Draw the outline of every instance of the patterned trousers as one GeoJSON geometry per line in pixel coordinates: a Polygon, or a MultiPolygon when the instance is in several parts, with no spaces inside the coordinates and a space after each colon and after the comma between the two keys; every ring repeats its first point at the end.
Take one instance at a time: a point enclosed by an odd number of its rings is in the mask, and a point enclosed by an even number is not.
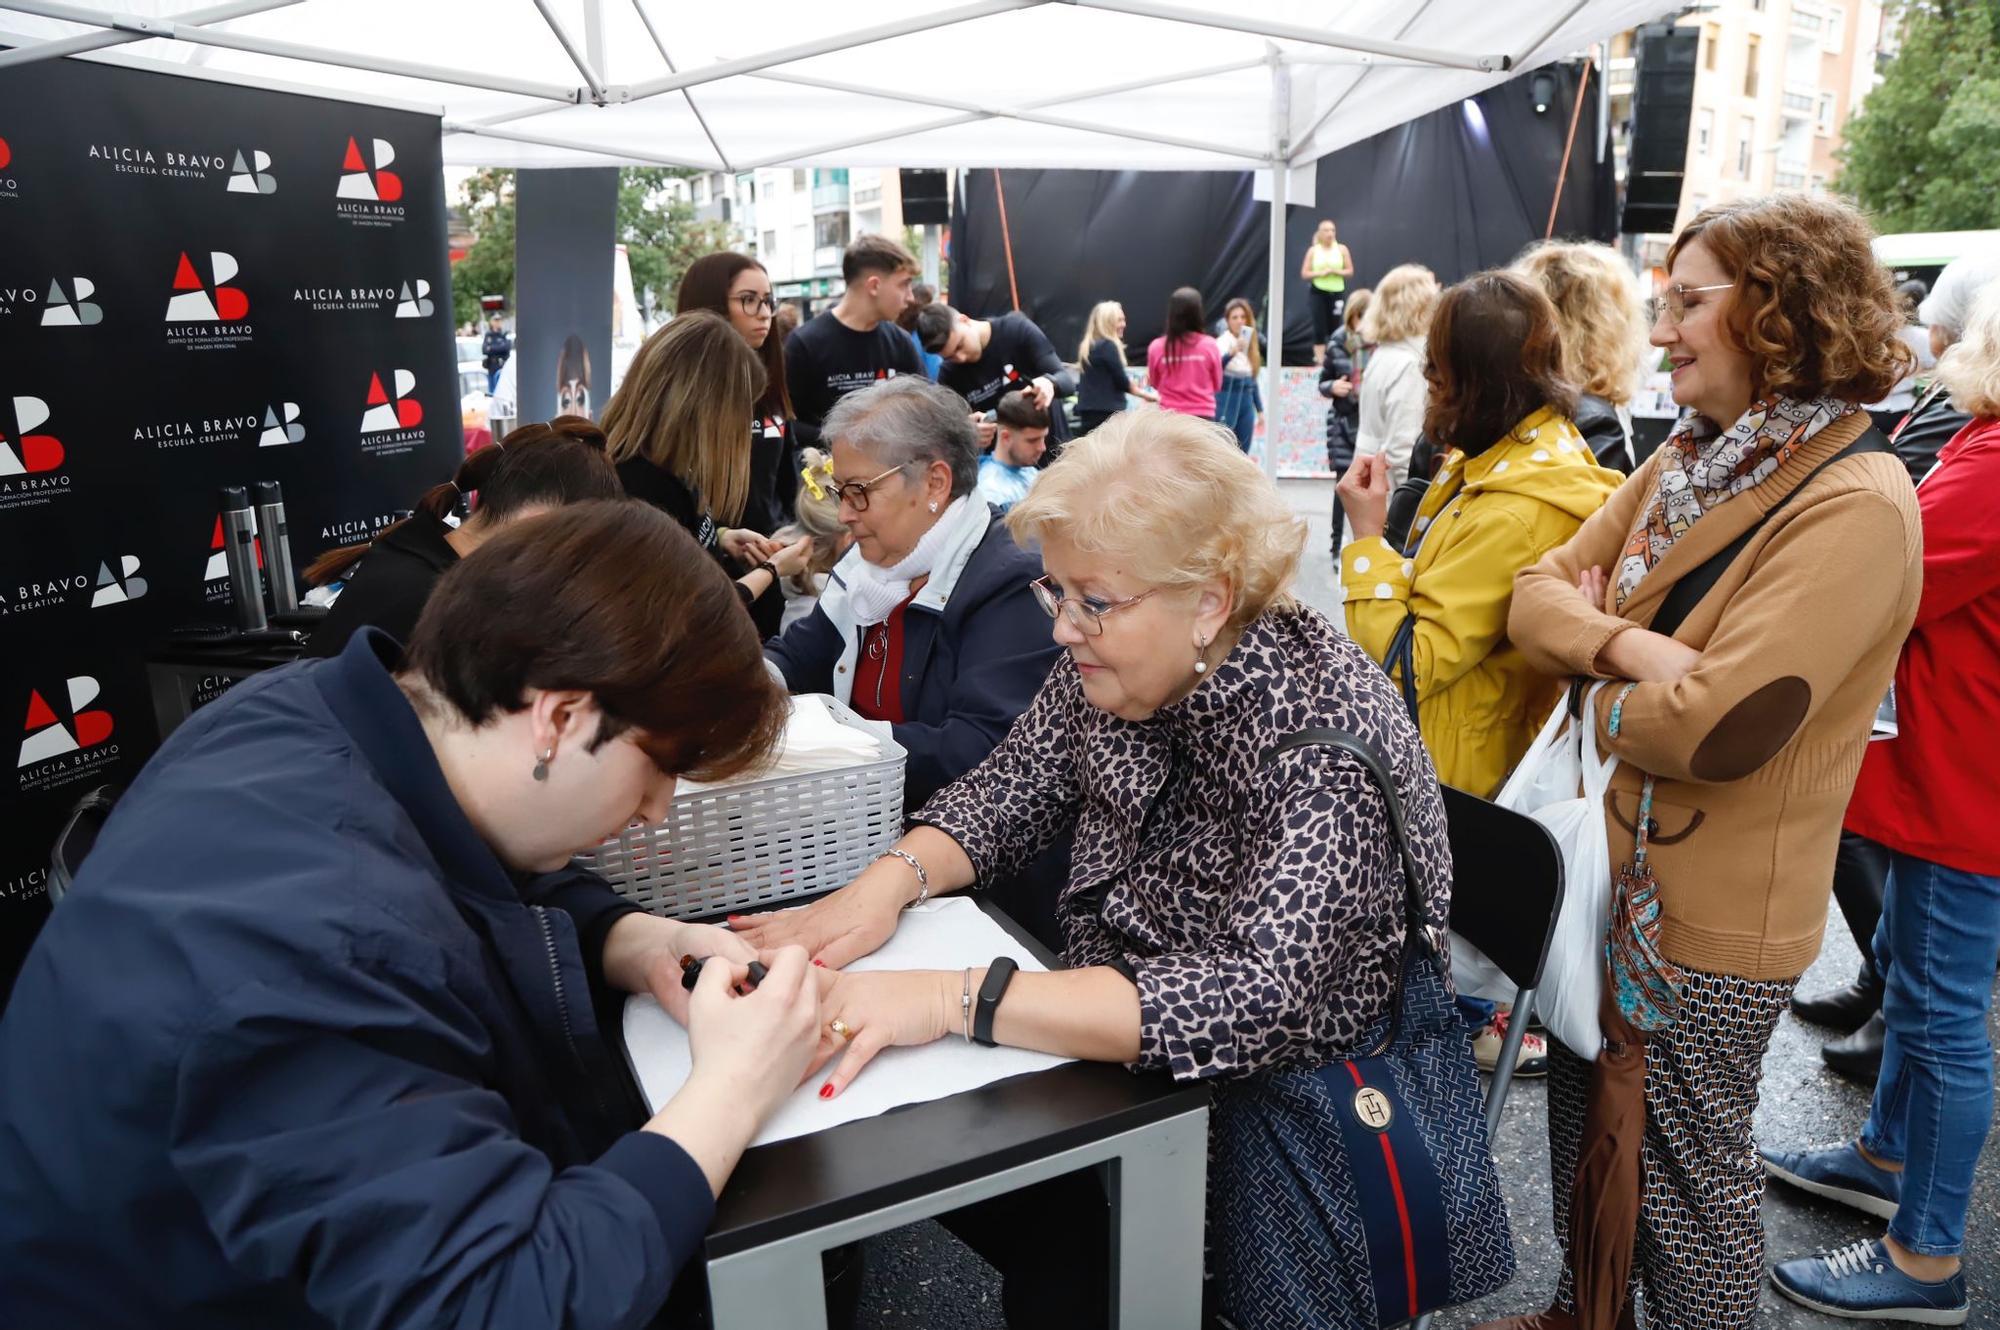
{"type": "MultiPolygon", "coordinates": [[[[1751,1135],[1762,1062],[1776,1025],[1797,981],[1755,981],[1688,971],[1679,1023],[1648,1045],[1645,1083],[1646,1123],[1642,1151],[1643,1194],[1634,1258],[1634,1287],[1644,1289],[1643,1307],[1648,1330],[1735,1330],[1752,1324],[1764,1276],[1764,1231],[1760,1212],[1765,1180],[1751,1135]]],[[[1549,1053],[1548,1118],[1556,1237],[1566,1253],[1569,1241],[1569,1196],[1579,1150],[1592,1065],[1551,1039],[1549,1053]]],[[[1566,1262],[1554,1305],[1575,1309],[1566,1262]]]]}

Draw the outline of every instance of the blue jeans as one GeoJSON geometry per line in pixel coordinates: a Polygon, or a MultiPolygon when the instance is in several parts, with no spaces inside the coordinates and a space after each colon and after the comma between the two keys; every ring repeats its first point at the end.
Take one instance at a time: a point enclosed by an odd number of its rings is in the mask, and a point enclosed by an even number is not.
{"type": "Polygon", "coordinates": [[[1254,438],[1257,412],[1261,397],[1255,378],[1225,376],[1217,397],[1216,419],[1231,429],[1235,435],[1242,451],[1249,453],[1254,438]]]}
{"type": "Polygon", "coordinates": [[[1894,853],[1883,912],[1872,943],[1877,965],[1887,979],[1883,1008],[1887,1030],[1882,1069],[1861,1144],[1877,1157],[1904,1165],[1900,1206],[1887,1231],[1906,1249],[1923,1256],[1960,1255],[1975,1166],[1991,1123],[1994,1099],[1994,1054],[1987,1027],[1996,963],[2000,963],[2000,880],[1894,853]]]}
{"type": "Polygon", "coordinates": [[[488,385],[488,391],[489,395],[497,391],[497,385],[501,372],[501,368],[495,368],[487,371],[488,385]]]}

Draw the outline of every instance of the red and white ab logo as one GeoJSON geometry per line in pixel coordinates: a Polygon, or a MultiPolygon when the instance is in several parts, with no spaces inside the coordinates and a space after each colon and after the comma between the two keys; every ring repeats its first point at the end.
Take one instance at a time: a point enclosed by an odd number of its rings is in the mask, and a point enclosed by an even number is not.
{"type": "Polygon", "coordinates": [[[234,155],[231,172],[226,188],[227,192],[233,192],[266,195],[275,194],[277,187],[275,177],[267,172],[273,162],[269,154],[260,150],[251,149],[246,157],[245,151],[238,149],[234,155]]]}
{"type": "Polygon", "coordinates": [[[91,605],[95,608],[123,603],[143,597],[149,588],[146,580],[136,575],[141,565],[139,558],[129,554],[118,557],[120,572],[113,573],[110,561],[101,561],[91,605]]]}
{"type": "Polygon", "coordinates": [[[417,279],[414,283],[414,293],[411,282],[405,281],[402,285],[395,313],[395,318],[428,318],[435,310],[434,301],[430,299],[431,287],[427,280],[417,279]]]}
{"type": "Polygon", "coordinates": [[[46,305],[41,316],[41,327],[57,326],[72,327],[97,325],[103,321],[103,311],[101,306],[86,299],[97,290],[91,280],[80,275],[71,279],[74,301],[66,291],[60,278],[52,280],[46,305]]]}
{"type": "Polygon", "coordinates": [[[113,718],[107,710],[83,710],[101,692],[98,680],[88,676],[72,676],[66,679],[67,698],[72,716],[71,724],[65,726],[39,691],[31,691],[17,766],[23,768],[67,754],[94,747],[107,741],[113,733],[113,718]]]}
{"type": "Polygon", "coordinates": [[[413,396],[416,384],[414,373],[403,369],[394,369],[391,376],[395,387],[394,400],[385,392],[382,377],[379,373],[372,374],[360,430],[363,434],[413,429],[421,424],[423,416],[421,404],[413,396]]]}
{"type": "Polygon", "coordinates": [[[372,139],[373,160],[372,168],[355,138],[350,136],[336,193],[337,198],[384,202],[397,202],[402,198],[403,184],[399,175],[385,169],[395,158],[395,150],[387,140],[372,139]]]}
{"type": "Polygon", "coordinates": [[[304,426],[298,422],[300,418],[300,406],[296,403],[284,402],[267,408],[259,441],[259,447],[277,446],[301,442],[305,436],[304,426]]]}
{"type": "MultiPolygon", "coordinates": [[[[225,549],[225,535],[221,517],[218,513],[213,531],[204,580],[212,583],[229,577],[225,549]]],[[[257,566],[261,570],[264,566],[260,536],[254,540],[253,545],[257,566]]]]}
{"type": "Polygon", "coordinates": [[[181,253],[173,285],[176,294],[171,296],[165,316],[165,322],[235,322],[246,318],[249,308],[248,296],[239,288],[222,285],[239,273],[239,267],[233,255],[213,250],[209,255],[213,280],[205,286],[186,252],[181,253]]]}
{"type": "Polygon", "coordinates": [[[24,475],[52,471],[63,463],[65,451],[60,441],[52,435],[33,432],[49,420],[51,412],[44,400],[30,396],[12,397],[14,428],[10,431],[0,429],[0,477],[24,475]]]}
{"type": "Polygon", "coordinates": [[[4,169],[11,164],[11,148],[4,138],[0,138],[0,169],[4,169]]]}

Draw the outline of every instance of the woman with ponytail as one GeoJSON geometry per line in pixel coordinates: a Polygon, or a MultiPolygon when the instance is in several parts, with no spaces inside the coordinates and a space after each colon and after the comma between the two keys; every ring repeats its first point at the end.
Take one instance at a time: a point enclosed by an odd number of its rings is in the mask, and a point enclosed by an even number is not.
{"type": "Polygon", "coordinates": [[[347,585],[307,644],[304,655],[324,658],[339,654],[353,634],[364,626],[375,626],[406,643],[435,582],[494,533],[515,520],[572,503],[623,498],[625,493],[608,459],[604,435],[587,419],[564,415],[550,422],[520,426],[494,445],[467,455],[453,478],[428,490],[409,517],[383,530],[373,541],[337,548],[319,556],[305,571],[306,581],[321,588],[344,580],[347,585]],[[445,521],[463,495],[474,503],[472,518],[454,528],[445,521]]]}

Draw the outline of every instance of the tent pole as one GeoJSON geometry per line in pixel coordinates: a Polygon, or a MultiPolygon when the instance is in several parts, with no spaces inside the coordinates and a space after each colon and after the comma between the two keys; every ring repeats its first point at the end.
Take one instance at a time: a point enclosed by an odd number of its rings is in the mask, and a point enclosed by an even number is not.
{"type": "Polygon", "coordinates": [[[1407,59],[1429,65],[1491,73],[1511,69],[1512,58],[1506,54],[1475,55],[1345,34],[1323,28],[1251,18],[1243,20],[1215,9],[1204,10],[1146,0],[1068,0],[1076,6],[1188,24],[1211,29],[1220,28],[1346,50],[1407,59]]]}
{"type": "Polygon", "coordinates": [[[1275,47],[1268,57],[1271,73],[1272,150],[1269,166],[1271,173],[1266,338],[1270,353],[1266,359],[1264,466],[1266,475],[1276,481],[1276,435],[1280,414],[1278,408],[1283,356],[1287,254],[1286,237],[1289,179],[1291,77],[1275,47]]]}
{"type": "Polygon", "coordinates": [[[462,134],[593,154],[610,159],[605,165],[616,165],[622,162],[641,162],[703,171],[713,169],[710,163],[663,155],[635,147],[598,145],[573,139],[455,121],[446,118],[442,126],[443,135],[462,134]]]}
{"type": "MultiPolygon", "coordinates": [[[[0,68],[85,53],[94,50],[145,40],[151,35],[136,25],[129,29],[86,33],[31,44],[0,53],[0,68]]],[[[171,21],[181,27],[197,27],[297,4],[303,0],[235,0],[233,2],[185,12],[171,21]]]]}
{"type": "Polygon", "coordinates": [[[605,85],[591,61],[577,46],[550,7],[548,0],[534,0],[534,4],[553,34],[589,87],[593,102],[602,105],[605,97],[605,85]]]}
{"type": "MultiPolygon", "coordinates": [[[[682,95],[689,109],[702,129],[724,170],[734,172],[736,168],[720,144],[691,91],[684,89],[682,95]]],[[[677,73],[679,69],[668,52],[643,0],[632,0],[633,7],[646,29],[663,61],[671,72],[677,73]]],[[[484,124],[503,123],[498,116],[480,122],[484,124]]],[[[542,114],[542,108],[531,108],[525,115],[542,114]]]]}

